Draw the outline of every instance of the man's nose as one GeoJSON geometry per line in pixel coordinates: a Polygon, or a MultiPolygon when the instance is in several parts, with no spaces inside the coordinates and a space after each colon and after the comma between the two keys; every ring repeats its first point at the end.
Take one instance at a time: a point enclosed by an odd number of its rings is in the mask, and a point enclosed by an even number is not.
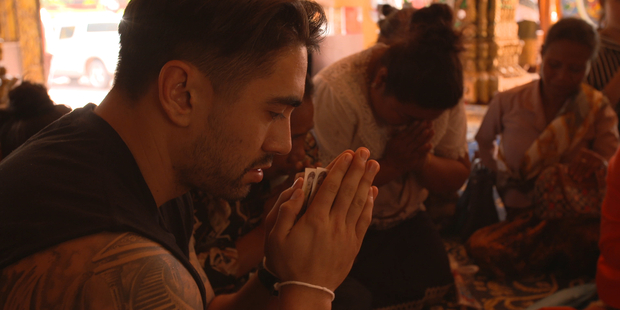
{"type": "Polygon", "coordinates": [[[268,135],[263,146],[263,150],[268,153],[279,155],[284,155],[288,154],[291,150],[292,146],[290,130],[290,124],[287,122],[281,122],[285,124],[276,126],[272,126],[269,131],[268,135]]]}

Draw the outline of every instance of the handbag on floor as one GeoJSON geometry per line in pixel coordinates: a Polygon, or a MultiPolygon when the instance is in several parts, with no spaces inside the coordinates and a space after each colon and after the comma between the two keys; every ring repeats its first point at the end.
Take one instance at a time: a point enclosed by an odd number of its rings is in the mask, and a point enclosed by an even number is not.
{"type": "Polygon", "coordinates": [[[499,218],[496,207],[494,195],[495,177],[495,173],[483,165],[477,157],[472,163],[472,169],[464,191],[457,203],[455,215],[456,219],[455,230],[458,236],[465,240],[478,229],[495,223],[499,222],[499,218]]]}

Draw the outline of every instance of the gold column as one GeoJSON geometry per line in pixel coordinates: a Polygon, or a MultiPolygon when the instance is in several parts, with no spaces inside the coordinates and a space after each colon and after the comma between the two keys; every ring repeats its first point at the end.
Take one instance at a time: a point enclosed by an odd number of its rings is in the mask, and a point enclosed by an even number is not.
{"type": "Polygon", "coordinates": [[[5,42],[18,42],[21,64],[21,75],[22,79],[40,83],[45,83],[43,68],[43,57],[41,27],[39,12],[39,0],[0,0],[0,36],[5,42]]]}
{"type": "Polygon", "coordinates": [[[539,0],[539,7],[540,23],[541,29],[543,32],[543,36],[546,36],[546,34],[551,24],[551,14],[550,5],[552,0],[539,0]]]}
{"type": "Polygon", "coordinates": [[[466,102],[476,102],[478,97],[478,93],[476,81],[477,81],[477,39],[478,26],[477,19],[477,5],[475,0],[456,0],[454,3],[454,9],[457,19],[456,26],[462,33],[464,51],[461,54],[461,61],[463,65],[464,91],[463,97],[466,102]]]}

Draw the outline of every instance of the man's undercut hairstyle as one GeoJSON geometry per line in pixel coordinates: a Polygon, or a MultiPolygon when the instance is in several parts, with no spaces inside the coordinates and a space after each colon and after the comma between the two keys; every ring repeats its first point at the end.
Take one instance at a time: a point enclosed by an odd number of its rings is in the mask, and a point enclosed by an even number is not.
{"type": "Polygon", "coordinates": [[[594,60],[598,56],[599,42],[599,37],[598,33],[593,26],[581,19],[571,17],[562,19],[552,26],[547,33],[541,52],[544,54],[547,48],[551,43],[562,40],[566,40],[583,45],[589,48],[591,52],[590,55],[590,60],[594,60]]]}
{"type": "Polygon", "coordinates": [[[155,82],[164,64],[172,60],[187,61],[195,66],[210,79],[216,93],[226,96],[234,96],[249,80],[269,76],[272,72],[278,54],[284,52],[286,47],[305,46],[311,51],[316,50],[325,28],[326,18],[322,7],[315,2],[299,0],[132,0],[127,7],[119,27],[120,43],[119,60],[114,85],[135,100],[144,94],[151,83],[155,82]]]}
{"type": "Polygon", "coordinates": [[[387,70],[385,95],[393,95],[402,103],[414,103],[421,107],[428,109],[444,110],[456,106],[463,95],[463,70],[459,55],[462,50],[459,33],[454,31],[452,9],[444,4],[432,4],[431,6],[415,11],[411,16],[407,37],[392,44],[381,58],[382,64],[387,70]]]}

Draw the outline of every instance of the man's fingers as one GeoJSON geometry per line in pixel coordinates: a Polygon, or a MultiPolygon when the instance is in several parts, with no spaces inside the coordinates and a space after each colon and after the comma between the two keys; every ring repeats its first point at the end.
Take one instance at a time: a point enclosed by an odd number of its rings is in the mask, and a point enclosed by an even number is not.
{"type": "Polygon", "coordinates": [[[366,148],[361,148],[356,151],[355,156],[342,182],[330,213],[330,215],[336,217],[337,221],[344,223],[350,208],[362,208],[366,199],[367,189],[371,186],[374,175],[365,182],[366,189],[361,189],[362,184],[360,184],[366,172],[367,161],[370,154],[366,148]],[[364,191],[359,195],[360,190],[364,191]]]}
{"type": "Polygon", "coordinates": [[[359,184],[357,192],[355,197],[348,210],[346,221],[347,226],[356,225],[358,221],[360,216],[363,212],[367,203],[368,195],[374,195],[372,187],[372,183],[374,179],[380,168],[378,163],[373,160],[367,162],[366,166],[366,170],[359,184]]]}
{"type": "Polygon", "coordinates": [[[267,236],[271,231],[276,221],[280,207],[284,202],[290,200],[291,196],[292,196],[294,191],[298,189],[301,190],[301,186],[303,186],[303,178],[297,178],[292,186],[281,193],[278,199],[268,214],[265,220],[265,229],[267,236]]]}
{"type": "Polygon", "coordinates": [[[352,163],[354,157],[351,152],[344,152],[327,167],[329,171],[324,181],[306,212],[307,215],[316,214],[320,214],[323,216],[327,216],[331,209],[344,177],[352,163]]]}
{"type": "Polygon", "coordinates": [[[303,185],[304,179],[300,176],[295,178],[295,180],[291,187],[283,191],[277,201],[275,205],[277,206],[284,202],[290,200],[295,189],[301,189],[303,185]]]}
{"type": "Polygon", "coordinates": [[[347,154],[351,155],[351,158],[354,154],[355,153],[351,150],[346,150],[333,160],[332,161],[326,168],[327,170],[331,170],[334,165],[344,156],[347,154]]]}
{"type": "Polygon", "coordinates": [[[372,213],[374,205],[374,201],[375,201],[378,194],[378,189],[376,186],[372,186],[368,192],[368,197],[365,204],[363,209],[357,221],[356,228],[356,235],[358,240],[360,244],[364,238],[366,232],[372,220],[372,213]]]}
{"type": "Polygon", "coordinates": [[[289,200],[281,204],[278,210],[273,209],[277,212],[277,218],[271,232],[266,232],[270,235],[275,235],[279,238],[283,238],[288,234],[295,224],[295,220],[302,207],[303,203],[303,196],[304,198],[303,190],[296,188],[291,196],[289,200]]]}

